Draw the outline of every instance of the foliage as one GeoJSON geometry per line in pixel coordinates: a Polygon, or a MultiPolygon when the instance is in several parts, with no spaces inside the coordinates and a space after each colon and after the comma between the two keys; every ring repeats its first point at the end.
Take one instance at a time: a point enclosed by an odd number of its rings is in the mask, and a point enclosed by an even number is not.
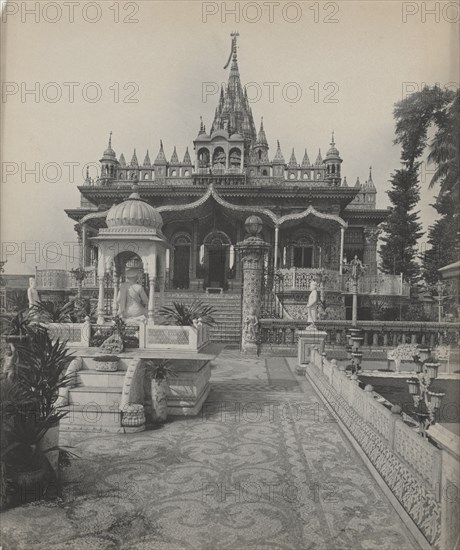
{"type": "Polygon", "coordinates": [[[40,320],[45,323],[67,323],[72,322],[73,302],[62,303],[58,303],[50,301],[44,301],[38,303],[31,308],[32,314],[36,314],[40,320]]]}
{"type": "Polygon", "coordinates": [[[159,361],[151,360],[145,361],[146,371],[151,375],[152,379],[157,380],[165,380],[167,377],[176,376],[176,373],[172,369],[170,365],[170,361],[167,359],[163,359],[159,361]]]}
{"type": "Polygon", "coordinates": [[[417,165],[410,168],[404,167],[396,171],[391,180],[391,189],[388,194],[393,206],[389,216],[383,225],[384,234],[382,238],[383,244],[380,251],[381,259],[381,268],[384,273],[402,273],[406,280],[414,281],[419,277],[420,268],[416,260],[417,255],[416,246],[422,234],[419,213],[413,211],[419,199],[419,186],[417,178],[417,165]]]}
{"type": "Polygon", "coordinates": [[[396,121],[396,137],[395,142],[402,145],[402,159],[409,166],[415,166],[427,146],[429,147],[428,162],[435,164],[435,171],[430,183],[430,188],[439,183],[440,191],[433,206],[441,217],[429,228],[428,241],[430,248],[423,257],[423,274],[428,283],[435,283],[440,277],[438,269],[458,260],[460,256],[458,241],[460,209],[460,91],[453,91],[434,86],[427,87],[396,104],[394,114],[396,121]],[[432,127],[435,135],[432,140],[428,142],[428,133],[432,127]]]}
{"type": "Polygon", "coordinates": [[[71,315],[72,322],[76,322],[80,323],[84,321],[86,317],[89,317],[91,322],[95,322],[96,318],[97,304],[93,304],[89,298],[77,297],[74,301],[74,309],[71,315]]]}
{"type": "Polygon", "coordinates": [[[23,290],[15,290],[10,293],[12,294],[7,294],[7,303],[8,309],[14,312],[21,312],[28,309],[29,305],[27,295],[27,291],[23,290]]]}
{"type": "Polygon", "coordinates": [[[216,324],[216,322],[212,315],[217,311],[212,306],[204,304],[198,300],[194,300],[189,306],[181,302],[173,302],[172,307],[162,307],[159,314],[163,316],[172,324],[182,326],[193,326],[195,321],[201,321],[204,325],[212,326],[216,324]]]}
{"type": "Polygon", "coordinates": [[[21,344],[17,346],[19,368],[16,382],[20,385],[23,395],[23,399],[28,400],[36,404],[41,419],[50,418],[54,411],[56,420],[59,421],[59,414],[55,409],[54,405],[59,393],[59,389],[67,386],[70,380],[64,374],[71,358],[68,353],[65,343],[57,339],[53,342],[46,330],[34,333],[26,345],[21,344]]]}

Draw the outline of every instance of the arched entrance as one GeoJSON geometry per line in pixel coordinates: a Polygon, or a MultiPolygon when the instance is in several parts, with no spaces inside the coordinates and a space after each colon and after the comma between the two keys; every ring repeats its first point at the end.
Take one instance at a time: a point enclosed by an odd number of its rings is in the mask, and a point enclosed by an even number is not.
{"type": "Polygon", "coordinates": [[[190,273],[191,237],[185,233],[179,233],[174,236],[172,240],[173,248],[173,288],[178,289],[188,289],[190,285],[190,273]]]}
{"type": "Polygon", "coordinates": [[[225,290],[228,288],[227,275],[229,265],[229,261],[231,242],[227,234],[221,231],[214,231],[205,237],[203,244],[205,253],[204,260],[205,275],[204,282],[205,288],[211,287],[216,288],[221,288],[225,290]]]}

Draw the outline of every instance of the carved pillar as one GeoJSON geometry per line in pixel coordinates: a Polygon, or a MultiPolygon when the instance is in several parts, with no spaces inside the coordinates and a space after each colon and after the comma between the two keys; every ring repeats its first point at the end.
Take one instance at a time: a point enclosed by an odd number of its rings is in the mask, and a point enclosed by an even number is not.
{"type": "Polygon", "coordinates": [[[343,265],[344,245],[344,240],[345,228],[342,226],[340,229],[340,242],[339,263],[339,273],[342,274],[343,272],[343,265]]]}
{"type": "Polygon", "coordinates": [[[97,271],[99,291],[98,292],[97,318],[97,324],[104,324],[104,294],[105,290],[104,288],[105,280],[104,282],[105,270],[105,258],[102,250],[99,248],[98,261],[98,267],[97,271]]]}
{"type": "Polygon", "coordinates": [[[265,253],[271,246],[264,242],[259,236],[262,230],[262,222],[260,218],[256,216],[250,216],[245,223],[245,227],[247,235],[244,241],[238,243],[236,248],[240,253],[242,264],[243,274],[242,329],[242,351],[251,354],[257,354],[259,327],[259,320],[262,297],[262,284],[263,266],[265,253]]]}
{"type": "Polygon", "coordinates": [[[368,271],[369,275],[375,275],[377,272],[377,245],[380,229],[375,227],[371,228],[364,228],[364,252],[363,263],[368,266],[368,271]]]}
{"type": "Polygon", "coordinates": [[[148,309],[148,321],[150,324],[154,324],[154,316],[155,298],[155,294],[156,270],[156,254],[152,254],[149,260],[149,268],[148,272],[149,278],[149,286],[148,309]]]}
{"type": "Polygon", "coordinates": [[[119,276],[116,265],[114,263],[113,272],[113,293],[112,312],[112,316],[116,316],[118,313],[118,305],[119,283],[119,276]]]}
{"type": "Polygon", "coordinates": [[[278,266],[278,256],[279,236],[279,226],[275,226],[275,233],[274,252],[274,269],[275,273],[276,273],[278,266]]]}

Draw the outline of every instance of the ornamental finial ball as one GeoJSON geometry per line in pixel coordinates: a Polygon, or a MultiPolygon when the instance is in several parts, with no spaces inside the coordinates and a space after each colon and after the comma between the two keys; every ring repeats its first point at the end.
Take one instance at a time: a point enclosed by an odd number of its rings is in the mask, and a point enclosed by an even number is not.
{"type": "Polygon", "coordinates": [[[259,236],[262,231],[262,226],[263,226],[261,218],[255,215],[251,215],[246,219],[245,224],[245,229],[247,233],[250,237],[255,237],[259,236]]]}

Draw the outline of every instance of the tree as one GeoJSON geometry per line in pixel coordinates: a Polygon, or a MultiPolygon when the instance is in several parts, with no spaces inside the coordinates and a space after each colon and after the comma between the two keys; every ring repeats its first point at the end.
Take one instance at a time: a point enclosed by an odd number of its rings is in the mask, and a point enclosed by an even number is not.
{"type": "Polygon", "coordinates": [[[396,120],[396,136],[395,143],[402,146],[402,160],[410,167],[415,165],[428,145],[429,150],[428,161],[435,164],[436,168],[429,185],[431,189],[437,182],[441,188],[433,206],[441,217],[429,228],[428,239],[430,246],[423,259],[423,272],[425,280],[432,284],[439,279],[438,269],[459,259],[460,255],[458,244],[460,212],[460,179],[459,175],[460,157],[460,92],[442,89],[438,86],[424,88],[395,105],[394,115],[396,120]],[[434,127],[434,136],[428,144],[428,130],[434,127]]]}
{"type": "Polygon", "coordinates": [[[404,167],[396,171],[391,179],[391,190],[387,192],[393,205],[391,213],[383,225],[384,235],[382,239],[383,243],[380,251],[382,271],[395,274],[402,273],[405,279],[415,282],[419,276],[420,267],[416,260],[417,254],[416,246],[422,234],[418,211],[414,212],[413,210],[419,200],[419,186],[417,176],[417,164],[410,167],[404,167]]]}

